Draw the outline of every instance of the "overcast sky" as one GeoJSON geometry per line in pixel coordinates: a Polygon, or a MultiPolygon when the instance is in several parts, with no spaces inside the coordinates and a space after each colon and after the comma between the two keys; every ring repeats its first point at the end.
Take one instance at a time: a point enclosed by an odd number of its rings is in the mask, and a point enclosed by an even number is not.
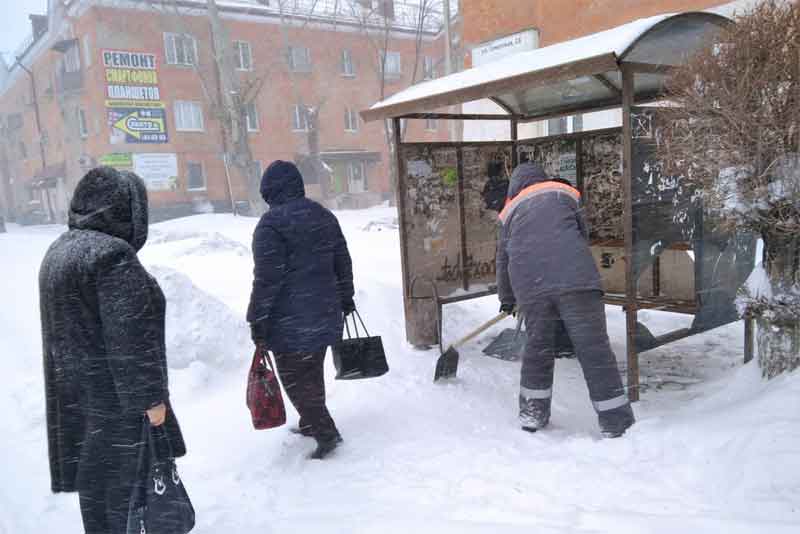
{"type": "Polygon", "coordinates": [[[13,52],[31,31],[31,27],[28,18],[28,13],[45,14],[47,9],[47,0],[0,0],[2,6],[0,20],[0,52],[4,53],[4,58],[9,62],[13,61],[13,52]]]}

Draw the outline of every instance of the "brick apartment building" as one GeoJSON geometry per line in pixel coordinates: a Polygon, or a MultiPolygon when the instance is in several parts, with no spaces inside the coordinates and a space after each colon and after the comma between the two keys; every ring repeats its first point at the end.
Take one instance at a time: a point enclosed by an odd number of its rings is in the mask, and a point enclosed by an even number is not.
{"type": "MultiPolygon", "coordinates": [[[[755,4],[757,0],[605,0],[566,0],[556,1],[534,0],[460,0],[461,31],[465,53],[464,62],[466,66],[479,65],[518,53],[603,31],[638,19],[660,14],[707,10],[730,16],[734,12],[755,4]]],[[[546,122],[523,125],[519,134],[524,137],[551,135],[620,125],[620,112],[612,110],[588,115],[555,119],[546,122]]],[[[491,124],[478,124],[466,125],[465,136],[474,139],[494,139],[508,136],[507,127],[491,124]]],[[[466,105],[464,111],[474,113],[493,113],[502,111],[489,101],[466,105]]]]}
{"type": "MultiPolygon", "coordinates": [[[[54,220],[63,222],[73,186],[86,170],[101,163],[134,170],[146,180],[155,219],[207,210],[230,211],[234,202],[247,200],[247,180],[226,163],[222,129],[210,97],[220,92],[210,22],[203,0],[50,0],[47,16],[31,16],[33,35],[19,48],[15,65],[0,64],[0,212],[13,218],[36,205],[54,220]]],[[[254,174],[275,158],[296,160],[309,152],[307,110],[318,109],[319,154],[330,176],[328,184],[309,184],[310,193],[332,205],[361,206],[381,201],[390,195],[389,156],[382,124],[362,124],[357,113],[379,100],[382,76],[386,96],[433,74],[443,55],[441,17],[431,12],[419,31],[417,4],[387,0],[301,0],[279,3],[268,0],[217,0],[220,16],[233,42],[236,72],[245,85],[262,87],[246,112],[249,143],[255,162],[254,174]],[[385,69],[378,59],[386,49],[385,69]]],[[[433,121],[412,121],[410,135],[425,140],[446,140],[448,132],[433,121]]]]}

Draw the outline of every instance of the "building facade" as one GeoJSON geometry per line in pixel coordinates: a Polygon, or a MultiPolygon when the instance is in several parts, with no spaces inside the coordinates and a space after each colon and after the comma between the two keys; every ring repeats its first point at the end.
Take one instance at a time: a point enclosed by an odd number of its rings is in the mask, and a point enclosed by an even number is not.
{"type": "MultiPolygon", "coordinates": [[[[233,71],[243,94],[231,95],[241,101],[253,166],[246,172],[232,164],[220,117],[223,87],[206,0],[51,0],[47,17],[31,17],[33,34],[18,50],[15,64],[0,67],[0,203],[11,218],[39,209],[48,220],[63,221],[74,185],[88,169],[101,163],[136,171],[147,183],[154,219],[207,211],[229,211],[248,202],[247,174],[257,175],[272,159],[302,160],[310,155],[318,156],[324,171],[308,185],[310,195],[336,207],[359,207],[382,201],[391,195],[389,148],[383,124],[363,124],[357,113],[380,99],[434,74],[442,59],[441,18],[433,12],[424,15],[420,25],[417,5],[386,1],[357,0],[337,2],[299,0],[288,4],[258,0],[217,0],[219,18],[232,44],[233,71]]],[[[447,140],[447,131],[434,122],[412,121],[413,136],[428,140],[447,140]]]]}
{"type": "MultiPolygon", "coordinates": [[[[603,31],[638,19],[661,14],[706,10],[729,16],[756,3],[757,0],[611,0],[566,0],[555,2],[536,0],[460,0],[463,46],[466,51],[464,61],[468,67],[484,64],[519,53],[603,31]]],[[[587,115],[558,118],[544,122],[520,125],[520,137],[535,137],[616,126],[620,126],[621,116],[617,109],[587,115]]],[[[473,140],[509,138],[508,128],[503,125],[477,123],[465,125],[465,138],[473,140]]],[[[465,111],[471,113],[501,113],[501,109],[489,101],[467,104],[465,111]]]]}

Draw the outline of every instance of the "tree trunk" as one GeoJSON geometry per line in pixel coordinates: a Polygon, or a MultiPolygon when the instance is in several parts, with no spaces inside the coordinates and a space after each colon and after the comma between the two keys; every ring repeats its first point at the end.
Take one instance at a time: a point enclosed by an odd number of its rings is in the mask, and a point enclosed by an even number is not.
{"type": "MultiPolygon", "coordinates": [[[[765,378],[772,378],[780,374],[800,367],[800,311],[790,304],[782,306],[778,305],[762,314],[757,319],[758,330],[757,339],[759,365],[765,378]]],[[[800,236],[779,236],[765,236],[766,257],[764,265],[772,287],[772,304],[792,303],[791,295],[799,290],[800,272],[800,236]]]]}

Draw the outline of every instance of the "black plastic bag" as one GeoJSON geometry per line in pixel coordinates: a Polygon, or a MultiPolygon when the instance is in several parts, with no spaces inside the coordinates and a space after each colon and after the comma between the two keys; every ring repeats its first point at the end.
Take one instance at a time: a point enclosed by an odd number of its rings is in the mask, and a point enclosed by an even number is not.
{"type": "Polygon", "coordinates": [[[354,316],[345,317],[345,327],[348,337],[333,345],[332,349],[334,364],[337,371],[336,379],[346,380],[378,377],[388,372],[389,368],[380,336],[370,337],[360,316],[356,310],[354,316]],[[355,334],[352,338],[348,322],[348,317],[352,317],[355,334]],[[365,337],[361,337],[356,320],[356,316],[364,331],[365,337]]]}
{"type": "Polygon", "coordinates": [[[153,427],[146,416],[143,421],[142,440],[145,444],[140,452],[137,477],[137,483],[134,488],[129,510],[127,526],[127,534],[185,534],[191,531],[195,524],[195,513],[185,488],[178,474],[174,456],[163,426],[153,427]]]}

